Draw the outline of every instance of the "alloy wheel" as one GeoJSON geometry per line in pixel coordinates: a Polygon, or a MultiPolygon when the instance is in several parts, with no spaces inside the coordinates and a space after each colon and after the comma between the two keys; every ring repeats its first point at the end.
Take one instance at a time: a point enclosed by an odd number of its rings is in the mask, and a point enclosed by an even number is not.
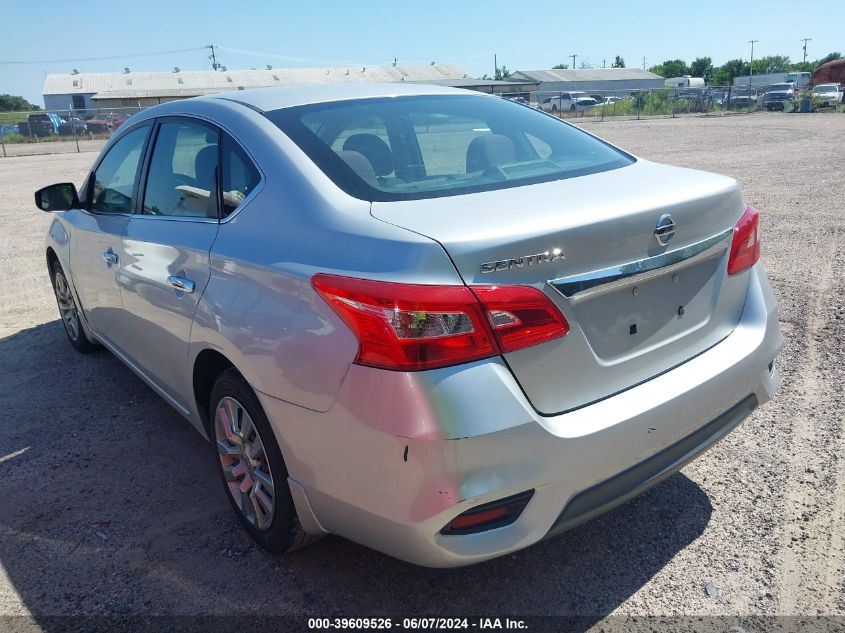
{"type": "Polygon", "coordinates": [[[54,282],[55,288],[55,292],[61,317],[63,321],[66,331],[71,340],[76,341],[79,339],[80,329],[79,314],[72,293],[62,272],[56,272],[54,282]]]}
{"type": "Polygon", "coordinates": [[[267,530],[272,523],[275,507],[274,483],[264,444],[252,419],[244,407],[235,399],[227,396],[221,399],[215,408],[214,423],[218,453],[227,487],[232,498],[242,514],[250,524],[261,530],[267,530]]]}

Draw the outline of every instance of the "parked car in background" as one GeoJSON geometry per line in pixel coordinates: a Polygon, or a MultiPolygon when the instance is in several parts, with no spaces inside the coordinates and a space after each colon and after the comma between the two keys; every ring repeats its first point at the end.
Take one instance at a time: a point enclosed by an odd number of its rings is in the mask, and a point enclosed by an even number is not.
{"type": "Polygon", "coordinates": [[[81,135],[87,133],[88,129],[87,123],[83,120],[77,117],[72,117],[62,121],[59,131],[61,135],[66,136],[81,135]]]}
{"type": "Polygon", "coordinates": [[[843,92],[842,87],[838,84],[831,83],[827,84],[821,84],[813,88],[811,93],[814,98],[822,100],[821,107],[837,107],[843,100],[843,92]]]}
{"type": "Polygon", "coordinates": [[[18,124],[19,134],[34,137],[44,137],[58,134],[63,120],[55,113],[38,113],[29,115],[26,122],[22,122],[18,124]]]}
{"type": "Polygon", "coordinates": [[[554,113],[580,110],[596,106],[598,101],[585,92],[577,91],[564,91],[543,100],[543,109],[548,112],[554,113]]]}
{"type": "Polygon", "coordinates": [[[14,134],[19,134],[20,131],[17,125],[9,125],[5,124],[0,126],[0,136],[6,136],[14,134]]]}
{"type": "Polygon", "coordinates": [[[794,100],[796,96],[795,84],[786,82],[787,83],[777,83],[770,86],[763,99],[763,105],[768,111],[781,110],[790,110],[794,105],[794,100]]]}
{"type": "Polygon", "coordinates": [[[718,89],[713,89],[706,93],[706,95],[714,105],[721,106],[726,105],[728,98],[728,94],[726,90],[718,89]]]}
{"type": "MultiPolygon", "coordinates": [[[[162,104],[133,116],[106,144],[79,191],[69,182],[36,191],[36,206],[52,213],[43,253],[69,343],[82,353],[100,342],[206,436],[220,483],[245,531],[263,548],[281,554],[331,532],[416,564],[444,567],[472,564],[518,550],[583,523],[664,480],[725,436],[775,393],[780,378],[774,361],[782,345],[776,301],[760,259],[759,211],[746,203],[734,178],[642,160],[566,122],[487,94],[410,84],[347,84],[246,90],[162,104]]],[[[185,443],[180,428],[170,437],[161,416],[150,448],[185,443]]],[[[149,506],[162,515],[201,511],[191,498],[184,507],[149,506]]],[[[83,365],[62,354],[60,371],[90,371],[91,361],[83,365]]],[[[651,533],[629,524],[625,539],[651,533]]],[[[143,456],[125,456],[129,470],[143,456]]],[[[89,499],[104,489],[92,483],[89,499]]]]}
{"type": "Polygon", "coordinates": [[[115,130],[127,120],[128,116],[124,114],[107,113],[90,119],[86,122],[88,131],[95,133],[107,133],[115,130]]]}
{"type": "Polygon", "coordinates": [[[756,89],[750,88],[737,88],[731,90],[728,96],[728,103],[729,107],[738,109],[743,108],[753,108],[757,106],[758,100],[756,89]]]}
{"type": "Polygon", "coordinates": [[[589,96],[596,101],[597,105],[608,104],[616,103],[622,101],[623,99],[617,96],[606,96],[599,94],[590,94],[589,96]]]}

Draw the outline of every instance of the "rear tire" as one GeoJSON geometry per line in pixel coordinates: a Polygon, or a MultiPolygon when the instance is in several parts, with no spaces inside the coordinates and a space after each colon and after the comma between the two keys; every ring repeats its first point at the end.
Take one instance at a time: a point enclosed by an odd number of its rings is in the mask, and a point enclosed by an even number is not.
{"type": "Polygon", "coordinates": [[[228,499],[242,525],[256,543],[269,552],[275,554],[290,552],[315,542],[322,537],[304,532],[298,519],[288,483],[288,472],[271,426],[254,392],[243,377],[234,369],[229,369],[219,376],[211,392],[209,414],[211,420],[210,435],[216,460],[228,499]]]}
{"type": "Polygon", "coordinates": [[[88,337],[82,325],[75,298],[60,263],[56,259],[51,268],[51,280],[65,333],[72,346],[79,352],[85,354],[95,351],[97,347],[88,337]]]}

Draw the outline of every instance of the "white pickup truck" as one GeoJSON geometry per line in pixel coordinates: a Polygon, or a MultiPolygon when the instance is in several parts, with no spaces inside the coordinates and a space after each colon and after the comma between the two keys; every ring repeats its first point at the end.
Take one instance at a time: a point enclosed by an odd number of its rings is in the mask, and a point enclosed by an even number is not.
{"type": "Polygon", "coordinates": [[[585,92],[579,91],[563,91],[546,98],[542,100],[541,109],[548,112],[554,113],[580,110],[593,107],[597,105],[597,101],[585,92]]]}
{"type": "Polygon", "coordinates": [[[820,84],[812,88],[812,94],[813,98],[822,100],[821,107],[837,107],[843,100],[843,91],[841,85],[834,83],[829,83],[825,84],[820,84]]]}

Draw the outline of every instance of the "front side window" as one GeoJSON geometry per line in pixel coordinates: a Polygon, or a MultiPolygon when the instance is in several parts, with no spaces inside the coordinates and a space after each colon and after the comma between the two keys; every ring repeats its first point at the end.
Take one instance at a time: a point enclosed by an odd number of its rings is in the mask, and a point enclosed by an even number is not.
{"type": "Polygon", "coordinates": [[[130,131],[113,145],[98,166],[94,175],[90,211],[100,213],[122,214],[131,212],[132,195],[142,153],[149,129],[148,125],[130,131]]]}
{"type": "Polygon", "coordinates": [[[267,114],[334,183],[349,194],[367,201],[388,201],[428,198],[486,191],[578,176],[623,167],[634,162],[633,158],[576,128],[545,114],[504,99],[470,95],[437,95],[366,99],[299,106],[272,111],[267,114]]]}
{"type": "Polygon", "coordinates": [[[222,183],[223,217],[227,216],[240,206],[246,198],[259,184],[261,176],[254,164],[241,147],[232,139],[224,133],[222,141],[222,183]]]}
{"type": "Polygon", "coordinates": [[[218,136],[217,130],[197,122],[180,121],[176,122],[167,121],[160,124],[149,167],[143,203],[143,213],[149,215],[218,218],[217,186],[218,136]]]}

